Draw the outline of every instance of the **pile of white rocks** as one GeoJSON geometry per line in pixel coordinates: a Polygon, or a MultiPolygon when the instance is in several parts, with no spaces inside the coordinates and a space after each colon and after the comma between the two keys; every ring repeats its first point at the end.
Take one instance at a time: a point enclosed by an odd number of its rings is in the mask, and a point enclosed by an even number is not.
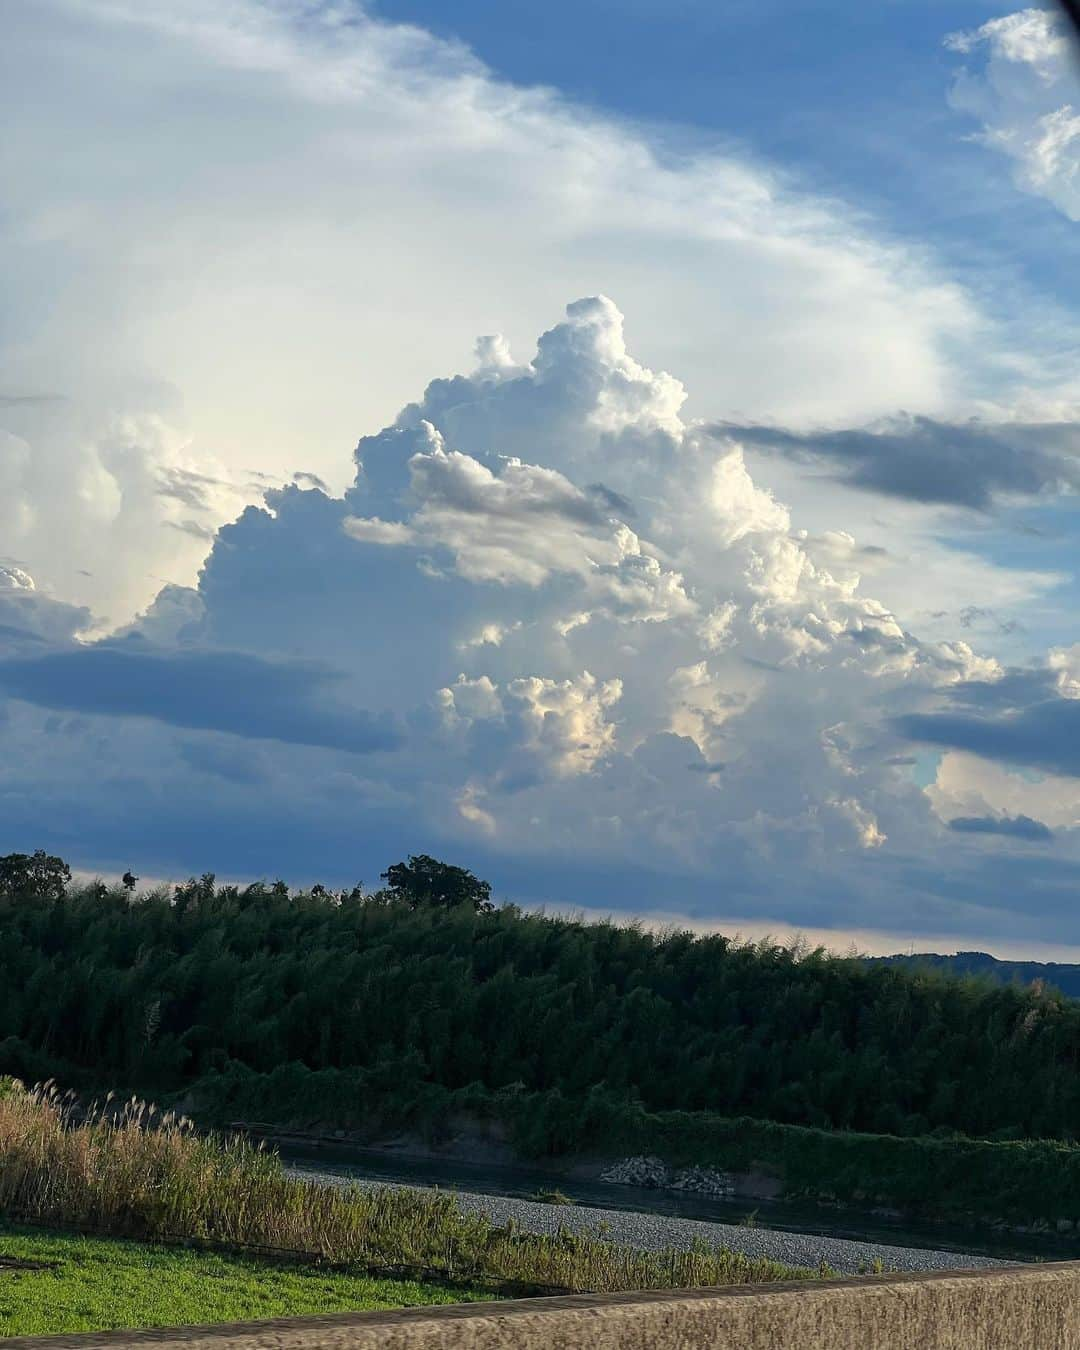
{"type": "Polygon", "coordinates": [[[689,1191],[715,1197],[726,1197],[734,1194],[734,1186],[729,1175],[711,1168],[695,1166],[679,1171],[668,1185],[668,1189],[689,1191]]]}
{"type": "Polygon", "coordinates": [[[696,1166],[674,1171],[660,1158],[653,1156],[639,1156],[626,1159],[608,1168],[600,1174],[600,1179],[607,1182],[646,1188],[687,1191],[719,1198],[731,1196],[735,1191],[730,1176],[711,1168],[696,1166]]]}
{"type": "Polygon", "coordinates": [[[639,1156],[626,1159],[608,1168],[599,1175],[602,1181],[654,1189],[665,1188],[669,1183],[670,1174],[667,1165],[660,1158],[653,1156],[639,1156]]]}

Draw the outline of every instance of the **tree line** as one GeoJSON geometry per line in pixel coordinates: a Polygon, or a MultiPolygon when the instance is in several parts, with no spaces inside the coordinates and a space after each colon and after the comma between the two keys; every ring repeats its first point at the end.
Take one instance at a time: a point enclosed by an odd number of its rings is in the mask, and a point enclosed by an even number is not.
{"type": "Polygon", "coordinates": [[[0,858],[0,1072],[73,1084],[164,1092],[234,1074],[360,1074],[373,1097],[403,1086],[556,1094],[578,1101],[595,1092],[652,1111],[715,1112],[810,1126],[910,1135],[959,1132],[975,1136],[1073,1138],[1080,1130],[1080,1004],[1058,994],[764,944],[552,917],[491,904],[490,888],[471,873],[421,856],[387,870],[382,889],[292,893],[284,883],[222,886],[209,874],[167,891],[74,884],[44,854],[0,858]]]}

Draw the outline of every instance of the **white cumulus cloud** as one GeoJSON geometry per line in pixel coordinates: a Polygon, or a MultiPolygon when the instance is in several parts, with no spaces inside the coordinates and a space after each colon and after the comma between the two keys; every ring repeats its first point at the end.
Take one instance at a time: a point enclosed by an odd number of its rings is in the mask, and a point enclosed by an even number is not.
{"type": "MultiPolygon", "coordinates": [[[[131,829],[166,836],[182,858],[192,838],[242,860],[251,830],[289,867],[364,874],[409,848],[467,857],[522,896],[566,895],[585,866],[593,896],[635,894],[663,908],[669,883],[707,909],[722,877],[728,912],[753,913],[757,897],[787,895],[792,921],[842,921],[844,908],[887,921],[904,896],[943,932],[951,910],[949,868],[927,881],[924,859],[953,857],[957,837],[911,777],[895,714],[918,711],[962,681],[1004,679],[996,664],[960,640],[923,642],[859,583],[853,534],[814,540],[793,525],[789,508],[753,482],[738,446],[674,410],[671,378],[628,356],[612,301],[573,303],[528,360],[484,360],[471,374],[434,382],[386,428],[358,442],[354,482],[340,497],[307,481],[275,489],[218,532],[197,587],[166,586],[134,622],[96,644],[74,640],[89,617],[31,589],[22,572],[8,566],[9,629],[24,633],[0,671],[8,697],[0,794],[13,789],[16,762],[27,821],[40,800],[53,815],[82,794],[90,764],[110,789],[91,814],[98,849],[130,849],[131,829]],[[52,727],[66,753],[27,758],[21,750],[52,727]]],[[[984,831],[963,836],[968,852],[1009,843],[984,831]]]]}
{"type": "Polygon", "coordinates": [[[987,22],[977,29],[954,34],[945,40],[948,47],[969,60],[954,82],[951,98],[953,106],[979,120],[983,143],[1013,160],[1015,182],[1025,191],[1045,197],[1072,220],[1080,219],[1080,119],[1071,42],[1062,17],[1050,9],[1030,8],[987,22]]]}
{"type": "MultiPolygon", "coordinates": [[[[0,228],[0,271],[10,312],[29,316],[0,334],[0,522],[40,580],[120,623],[148,602],[161,580],[191,583],[217,525],[301,468],[341,490],[348,480],[341,451],[360,426],[383,425],[433,370],[461,367],[473,333],[506,331],[478,347],[479,374],[493,389],[514,387],[513,356],[568,293],[589,295],[538,356],[530,410],[562,457],[541,461],[578,482],[582,453],[551,422],[587,406],[586,443],[616,436],[631,460],[676,426],[685,393],[679,380],[644,368],[675,367],[695,391],[700,414],[843,424],[908,408],[929,412],[956,401],[960,372],[989,341],[976,303],[920,250],[883,236],[869,221],[746,153],[685,145],[541,90],[502,81],[460,45],[379,17],[359,0],[316,6],[304,0],[41,0],[8,8],[0,63],[0,94],[20,132],[0,143],[6,209],[0,228]],[[574,367],[580,387],[545,406],[543,371],[563,369],[579,333],[601,325],[604,336],[574,367]],[[635,317],[648,362],[628,356],[614,307],[595,293],[615,294],[635,317]]],[[[488,405],[499,453],[534,463],[519,390],[488,405]]],[[[455,436],[449,381],[441,413],[449,449],[476,454],[455,436]]]]}

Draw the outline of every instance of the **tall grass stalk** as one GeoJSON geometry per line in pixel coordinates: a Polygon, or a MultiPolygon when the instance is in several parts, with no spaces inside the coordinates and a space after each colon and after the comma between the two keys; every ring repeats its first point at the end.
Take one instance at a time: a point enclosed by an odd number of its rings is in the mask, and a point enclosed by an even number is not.
{"type": "Polygon", "coordinates": [[[68,1103],[50,1085],[30,1091],[11,1083],[0,1094],[0,1213],[10,1218],[144,1239],[191,1239],[231,1245],[271,1248],[344,1266],[427,1271],[458,1280],[503,1281],[529,1286],[595,1291],[698,1286],[816,1277],[820,1272],[791,1268],[703,1244],[689,1251],[640,1252],[594,1237],[560,1231],[554,1237],[522,1233],[512,1224],[498,1228],[482,1216],[460,1212],[452,1197],[406,1190],[332,1186],[289,1176],[278,1158],[240,1137],[204,1138],[182,1117],[164,1114],[135,1099],[120,1104],[109,1100],[79,1123],[66,1119],[68,1103]]]}

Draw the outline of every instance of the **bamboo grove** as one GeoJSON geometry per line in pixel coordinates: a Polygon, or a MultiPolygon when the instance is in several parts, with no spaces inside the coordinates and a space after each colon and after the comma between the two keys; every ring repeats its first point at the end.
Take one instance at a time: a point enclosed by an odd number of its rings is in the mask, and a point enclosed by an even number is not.
{"type": "MultiPolygon", "coordinates": [[[[603,1099],[654,1112],[707,1112],[819,1127],[913,1136],[954,1132],[977,1137],[1072,1139],[1080,1130],[1080,1004],[1043,989],[1027,989],[710,936],[575,921],[486,905],[417,903],[393,891],[291,894],[285,886],[218,887],[209,876],[168,893],[67,885],[51,895],[0,891],[0,1072],[97,1090],[113,1087],[165,1094],[201,1084],[226,1101],[228,1085],[264,1085],[259,1104],[275,1115],[269,1077],[323,1115],[360,1115],[461,1092],[543,1095],[569,1103],[603,1099]]],[[[577,1141],[566,1136],[546,1143],[566,1149],[577,1141]]]]}

